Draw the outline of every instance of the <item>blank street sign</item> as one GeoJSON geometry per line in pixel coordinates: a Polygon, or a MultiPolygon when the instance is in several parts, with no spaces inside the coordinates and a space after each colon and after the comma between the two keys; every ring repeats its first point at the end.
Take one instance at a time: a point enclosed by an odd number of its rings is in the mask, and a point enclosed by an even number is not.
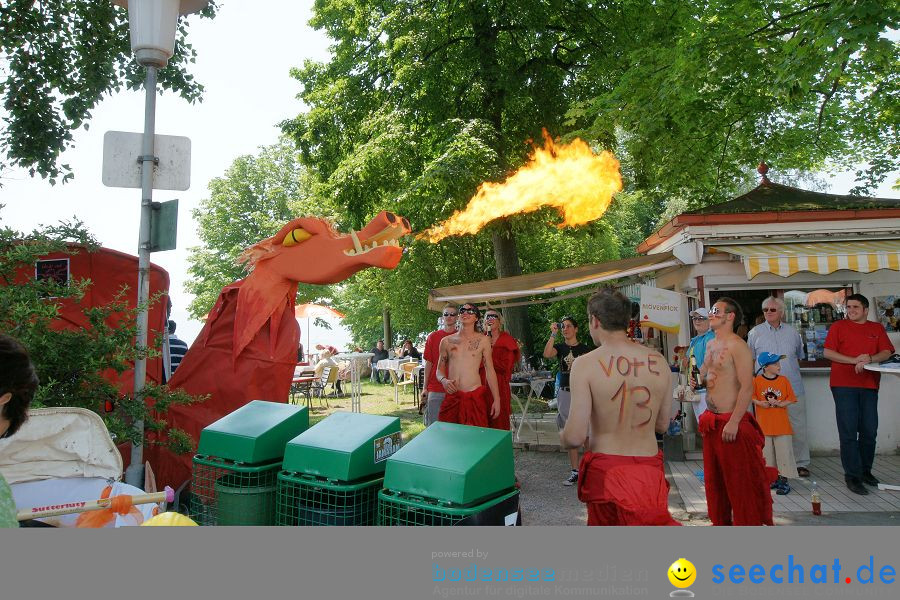
{"type": "MultiPolygon", "coordinates": [[[[104,136],[102,182],[107,187],[141,188],[141,165],[138,161],[141,154],[143,133],[107,131],[104,136]]],[[[186,191],[190,186],[191,138],[180,136],[155,135],[155,155],[160,159],[154,170],[153,189],[186,191]]]]}

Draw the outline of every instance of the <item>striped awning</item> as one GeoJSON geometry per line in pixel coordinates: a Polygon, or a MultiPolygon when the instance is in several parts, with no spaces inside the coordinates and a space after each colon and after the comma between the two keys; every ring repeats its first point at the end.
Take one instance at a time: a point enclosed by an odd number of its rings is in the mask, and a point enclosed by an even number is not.
{"type": "Polygon", "coordinates": [[[741,256],[749,279],[762,272],[768,272],[785,277],[804,271],[820,274],[829,274],[839,270],[849,270],[861,273],[867,273],[883,269],[900,270],[900,240],[879,240],[873,241],[796,243],[774,244],[757,244],[722,246],[715,246],[716,250],[741,256]]]}

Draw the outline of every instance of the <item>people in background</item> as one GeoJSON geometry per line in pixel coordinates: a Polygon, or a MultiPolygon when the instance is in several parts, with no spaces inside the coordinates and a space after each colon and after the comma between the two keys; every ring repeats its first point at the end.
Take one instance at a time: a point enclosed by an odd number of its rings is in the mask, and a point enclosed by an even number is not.
{"type": "Polygon", "coordinates": [[[803,342],[797,330],[784,323],[785,306],[782,299],[770,296],[762,302],[764,322],[753,328],[748,335],[748,344],[756,361],[764,353],[781,356],[780,369],[781,375],[789,381],[797,401],[789,405],[786,410],[789,418],[792,432],[792,447],[799,477],[809,477],[810,454],[808,444],[808,432],[805,391],[799,367],[799,360],[803,357],[804,347],[803,342]]]}
{"type": "Polygon", "coordinates": [[[778,469],[778,477],[771,486],[778,495],[785,495],[792,491],[788,480],[798,476],[791,439],[793,430],[788,415],[788,406],[797,402],[790,381],[782,375],[780,363],[786,357],[763,351],[757,358],[761,369],[754,379],[753,403],[757,420],[766,439],[763,452],[767,467],[778,469]]]}
{"type": "Polygon", "coordinates": [[[372,372],[371,378],[378,383],[389,383],[389,376],[386,372],[378,370],[376,365],[379,361],[388,359],[389,355],[385,347],[383,340],[378,340],[375,347],[371,351],[374,355],[371,360],[372,372]]]}
{"type": "Polygon", "coordinates": [[[445,397],[445,391],[443,385],[436,379],[435,370],[439,357],[439,347],[443,338],[456,332],[456,326],[458,315],[458,309],[455,304],[449,303],[444,306],[442,313],[441,328],[428,335],[424,352],[423,376],[425,383],[420,397],[419,410],[420,414],[424,411],[424,422],[426,427],[437,421],[441,405],[445,397]]]}
{"type": "Polygon", "coordinates": [[[868,320],[869,300],[861,294],[851,294],[845,301],[847,317],[832,324],[826,337],[824,357],[832,362],[831,367],[830,384],[835,404],[836,417],[840,443],[841,460],[848,489],[856,494],[867,495],[868,491],[864,485],[877,486],[879,481],[872,473],[876,444],[878,421],[878,394],[880,383],[880,373],[866,370],[865,365],[882,361],[893,355],[894,349],[882,324],[868,320]]]}
{"type": "Polygon", "coordinates": [[[421,359],[421,354],[418,350],[412,343],[410,339],[405,339],[401,347],[400,358],[413,358],[417,360],[421,359]]]}
{"type": "Polygon", "coordinates": [[[175,321],[170,319],[168,323],[169,353],[170,357],[171,373],[174,374],[188,350],[188,345],[176,335],[176,325],[175,321]]]}
{"type": "Polygon", "coordinates": [[[706,391],[705,384],[699,378],[699,370],[705,360],[706,350],[708,342],[714,338],[714,334],[710,328],[708,308],[700,307],[690,312],[691,321],[697,334],[690,340],[686,358],[688,363],[686,367],[689,375],[689,383],[695,394],[697,402],[694,412],[697,419],[706,409],[706,391]]]}
{"type": "MultiPolygon", "coordinates": [[[[544,358],[557,358],[559,362],[560,383],[557,398],[557,422],[558,430],[562,431],[568,418],[571,395],[569,377],[571,366],[577,357],[591,351],[591,347],[578,341],[577,337],[578,329],[575,319],[571,317],[564,317],[561,322],[563,342],[556,344],[556,337],[561,325],[554,322],[550,326],[551,334],[545,346],[543,353],[544,358]]],[[[571,486],[577,483],[578,473],[578,448],[570,448],[568,452],[570,467],[570,472],[562,485],[571,486]]]]}
{"type": "MultiPolygon", "coordinates": [[[[491,418],[489,424],[491,428],[506,430],[510,430],[511,394],[510,382],[516,365],[520,359],[520,351],[518,342],[514,337],[504,330],[502,315],[496,309],[487,309],[485,312],[483,329],[490,339],[492,347],[492,359],[497,378],[500,397],[500,412],[496,418],[491,418]]],[[[487,382],[482,368],[482,375],[483,383],[487,382]]]]}
{"type": "MultiPolygon", "coordinates": [[[[0,333],[0,441],[9,438],[16,433],[27,419],[27,411],[32,401],[39,382],[33,365],[27,351],[16,339],[0,333]]],[[[5,479],[0,473],[0,528],[18,528],[17,511],[11,491],[5,479]]]]}

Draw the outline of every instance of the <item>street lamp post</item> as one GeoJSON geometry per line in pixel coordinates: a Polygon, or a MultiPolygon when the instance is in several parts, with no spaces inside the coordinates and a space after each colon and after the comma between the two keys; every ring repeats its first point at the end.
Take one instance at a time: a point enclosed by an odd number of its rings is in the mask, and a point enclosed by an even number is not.
{"type": "MultiPolygon", "coordinates": [[[[143,400],[143,390],[146,379],[146,352],[148,341],[148,317],[151,221],[154,167],[156,162],[154,138],[155,134],[156,89],[158,70],[164,68],[174,53],[174,43],[178,16],[198,12],[207,6],[209,0],[112,0],[113,4],[126,7],[128,11],[131,46],[137,62],[146,68],[144,129],[142,142],[141,163],[141,210],[138,251],[138,287],[137,304],[138,308],[136,345],[139,353],[134,366],[134,394],[136,399],[143,400]]],[[[132,444],[130,464],[125,473],[125,482],[136,487],[143,488],[143,420],[137,420],[133,426],[140,434],[140,442],[132,444]]]]}

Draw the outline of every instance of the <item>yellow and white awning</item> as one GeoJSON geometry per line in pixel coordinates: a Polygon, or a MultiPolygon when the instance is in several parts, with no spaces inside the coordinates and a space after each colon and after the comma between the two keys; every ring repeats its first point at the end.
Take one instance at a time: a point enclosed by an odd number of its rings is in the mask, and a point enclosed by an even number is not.
{"type": "Polygon", "coordinates": [[[715,246],[716,250],[730,253],[741,256],[749,279],[762,272],[768,272],[784,277],[803,271],[825,275],[840,270],[849,270],[861,273],[867,273],[883,269],[900,270],[900,240],[878,240],[874,241],[793,243],[777,244],[755,244],[724,246],[715,246]]]}

